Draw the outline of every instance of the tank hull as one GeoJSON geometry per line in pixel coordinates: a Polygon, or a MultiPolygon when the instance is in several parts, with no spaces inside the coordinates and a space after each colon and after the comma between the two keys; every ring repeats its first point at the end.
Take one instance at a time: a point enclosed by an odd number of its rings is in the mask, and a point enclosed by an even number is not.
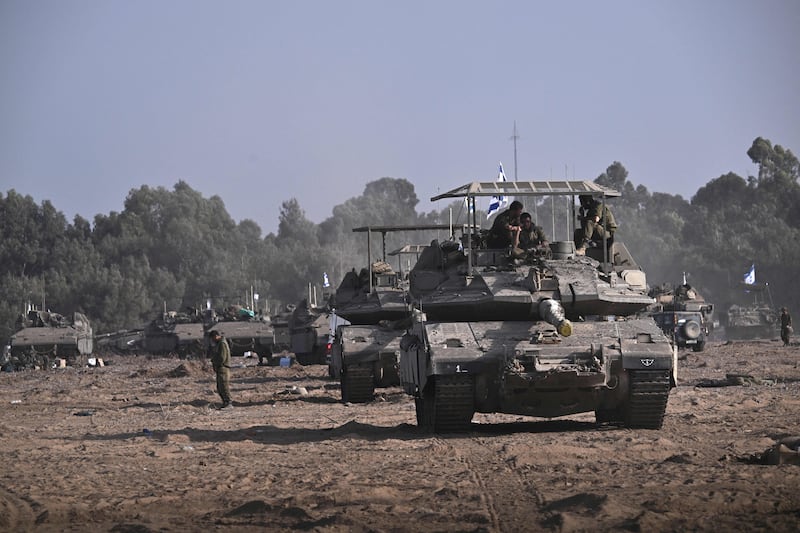
{"type": "Polygon", "coordinates": [[[69,327],[35,327],[23,328],[12,335],[10,342],[10,362],[14,368],[45,368],[51,366],[56,358],[65,359],[69,365],[74,365],[93,353],[94,346],[91,328],[87,331],[69,327]]]}
{"type": "Polygon", "coordinates": [[[330,376],[341,381],[342,402],[361,403],[371,401],[376,387],[388,387],[400,384],[399,366],[400,356],[400,340],[405,331],[401,329],[392,329],[374,325],[343,325],[338,327],[331,348],[330,376]]]}
{"type": "Polygon", "coordinates": [[[538,321],[437,322],[417,321],[402,342],[400,373],[405,392],[415,397],[419,424],[434,431],[467,430],[474,412],[496,412],[549,418],[594,411],[599,422],[613,422],[632,427],[659,428],[662,423],[670,388],[675,380],[674,374],[676,353],[666,337],[652,319],[632,319],[611,322],[603,321],[579,323],[571,337],[560,337],[549,323],[538,321]]]}

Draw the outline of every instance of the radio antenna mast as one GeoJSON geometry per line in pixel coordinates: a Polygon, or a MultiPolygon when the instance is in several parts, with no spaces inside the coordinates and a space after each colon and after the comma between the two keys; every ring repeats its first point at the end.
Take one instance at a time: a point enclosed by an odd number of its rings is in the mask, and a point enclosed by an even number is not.
{"type": "Polygon", "coordinates": [[[519,136],[517,132],[516,121],[514,121],[513,132],[512,136],[509,138],[513,140],[514,156],[514,181],[518,181],[517,168],[517,140],[519,136]]]}

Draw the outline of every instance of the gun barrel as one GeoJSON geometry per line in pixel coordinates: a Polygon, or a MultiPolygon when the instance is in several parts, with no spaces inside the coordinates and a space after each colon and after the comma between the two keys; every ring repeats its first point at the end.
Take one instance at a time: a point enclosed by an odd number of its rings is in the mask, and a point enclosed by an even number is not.
{"type": "Polygon", "coordinates": [[[570,321],[564,317],[564,309],[558,301],[551,299],[545,299],[540,301],[538,306],[539,314],[542,318],[544,320],[556,327],[559,334],[566,337],[571,335],[572,331],[572,325],[570,321]]]}

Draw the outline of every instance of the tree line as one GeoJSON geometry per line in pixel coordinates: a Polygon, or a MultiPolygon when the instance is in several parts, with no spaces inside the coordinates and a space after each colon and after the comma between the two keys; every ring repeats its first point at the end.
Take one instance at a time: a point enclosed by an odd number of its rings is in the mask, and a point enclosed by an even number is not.
{"type": "MultiPolygon", "coordinates": [[[[366,252],[366,236],[351,229],[366,226],[447,224],[451,220],[467,222],[463,203],[455,202],[438,211],[419,213],[415,186],[405,179],[383,177],[367,184],[362,194],[333,207],[331,216],[317,224],[310,221],[295,198],[281,204],[277,233],[264,234],[253,220],[234,221],[220,196],[205,198],[182,180],[171,189],[143,186],[128,193],[122,211],[96,215],[91,223],[78,214],[71,223],[49,200],[37,202],[12,190],[0,195],[0,282],[4,296],[0,304],[0,339],[11,337],[16,319],[28,303],[64,314],[79,310],[90,318],[97,334],[144,325],[166,306],[170,311],[204,307],[208,301],[217,308],[247,301],[256,292],[273,313],[282,304],[296,302],[307,295],[309,282],[319,290],[325,272],[334,286],[347,271],[382,257],[382,238],[373,234],[371,251],[366,252]]],[[[709,181],[688,201],[677,195],[651,192],[629,180],[623,164],[615,161],[594,181],[624,193],[610,204],[620,227],[617,234],[647,273],[650,284],[679,283],[685,271],[691,283],[720,307],[748,296],[737,286],[752,264],[756,264],[757,282],[769,282],[777,305],[799,306],[798,278],[800,261],[800,164],[792,152],[759,137],[746,152],[758,169],[758,175],[743,177],[731,172],[709,181]]],[[[428,244],[431,239],[447,237],[440,231],[390,233],[386,235],[387,252],[408,244],[428,244]]],[[[554,205],[545,198],[528,207],[549,234],[554,205]]],[[[568,237],[558,234],[560,223],[552,222],[559,241],[568,237]]]]}

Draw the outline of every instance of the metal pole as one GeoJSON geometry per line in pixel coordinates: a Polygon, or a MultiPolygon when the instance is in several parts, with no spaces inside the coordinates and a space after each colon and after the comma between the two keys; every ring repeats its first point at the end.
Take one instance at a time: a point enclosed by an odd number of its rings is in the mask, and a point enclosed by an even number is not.
{"type": "Polygon", "coordinates": [[[517,169],[517,140],[519,137],[517,133],[516,121],[514,121],[513,132],[511,139],[513,140],[514,154],[514,180],[516,181],[518,180],[517,169]]]}

